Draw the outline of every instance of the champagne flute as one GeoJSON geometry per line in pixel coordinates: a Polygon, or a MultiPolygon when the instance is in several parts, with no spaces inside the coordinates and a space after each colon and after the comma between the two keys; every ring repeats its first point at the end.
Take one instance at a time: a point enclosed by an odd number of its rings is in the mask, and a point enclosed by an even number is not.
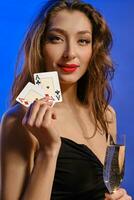
{"type": "Polygon", "coordinates": [[[103,170],[103,176],[104,182],[110,194],[114,192],[119,188],[120,184],[122,181],[124,176],[125,164],[125,154],[126,144],[125,146],[126,140],[126,136],[124,133],[123,135],[119,135],[117,138],[117,142],[115,143],[114,144],[113,140],[109,139],[109,143],[107,147],[105,159],[103,170]]]}

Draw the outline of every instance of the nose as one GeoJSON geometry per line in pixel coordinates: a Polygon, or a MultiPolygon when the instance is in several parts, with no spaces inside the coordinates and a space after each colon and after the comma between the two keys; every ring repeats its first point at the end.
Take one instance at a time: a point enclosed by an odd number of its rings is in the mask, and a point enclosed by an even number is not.
{"type": "Polygon", "coordinates": [[[76,49],[75,44],[71,41],[66,44],[65,49],[63,55],[64,58],[70,60],[74,59],[76,56],[76,49]]]}

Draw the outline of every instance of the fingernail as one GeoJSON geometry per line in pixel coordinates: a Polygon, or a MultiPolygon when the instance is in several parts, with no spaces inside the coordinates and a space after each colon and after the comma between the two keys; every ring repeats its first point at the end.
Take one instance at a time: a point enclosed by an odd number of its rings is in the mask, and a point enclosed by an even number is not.
{"type": "Polygon", "coordinates": [[[48,100],[49,99],[45,97],[41,99],[44,101],[47,102],[48,100]]]}

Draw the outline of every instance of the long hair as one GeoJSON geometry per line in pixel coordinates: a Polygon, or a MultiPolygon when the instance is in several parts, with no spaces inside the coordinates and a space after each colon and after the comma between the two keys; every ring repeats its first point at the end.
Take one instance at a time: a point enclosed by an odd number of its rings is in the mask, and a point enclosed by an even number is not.
{"type": "MultiPolygon", "coordinates": [[[[16,98],[20,92],[29,81],[33,82],[33,74],[45,71],[45,67],[43,55],[42,53],[43,43],[47,27],[48,27],[50,18],[60,11],[64,9],[71,10],[77,10],[83,12],[87,16],[91,23],[93,28],[93,34],[92,32],[93,40],[92,45],[93,51],[91,59],[88,68],[86,72],[83,76],[78,82],[77,91],[77,96],[81,103],[88,105],[90,109],[95,122],[95,127],[102,130],[106,133],[108,132],[107,128],[108,122],[106,119],[106,112],[109,103],[111,99],[112,93],[110,85],[110,81],[112,78],[114,73],[114,69],[113,64],[110,57],[110,51],[112,44],[112,38],[111,33],[104,19],[100,13],[91,5],[78,0],[49,0],[42,8],[39,14],[32,25],[27,33],[24,42],[22,46],[22,52],[24,59],[22,67],[22,71],[16,76],[12,89],[11,105],[16,105],[16,98]]],[[[20,57],[19,55],[18,62],[19,62],[20,57]]]]}

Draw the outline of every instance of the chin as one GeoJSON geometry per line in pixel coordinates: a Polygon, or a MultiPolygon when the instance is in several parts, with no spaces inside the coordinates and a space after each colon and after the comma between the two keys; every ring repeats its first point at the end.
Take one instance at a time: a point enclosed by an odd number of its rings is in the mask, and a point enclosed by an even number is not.
{"type": "Polygon", "coordinates": [[[63,84],[76,84],[80,78],[81,77],[71,76],[63,76],[59,74],[60,83],[63,84]]]}

